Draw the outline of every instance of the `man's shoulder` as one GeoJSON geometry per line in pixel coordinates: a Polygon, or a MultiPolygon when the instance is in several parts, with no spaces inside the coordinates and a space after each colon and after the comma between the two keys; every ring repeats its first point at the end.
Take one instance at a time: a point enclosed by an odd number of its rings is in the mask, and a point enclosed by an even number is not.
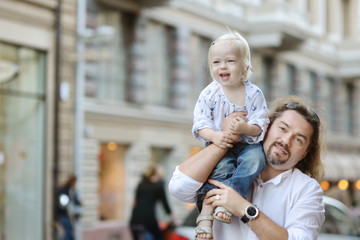
{"type": "Polygon", "coordinates": [[[296,168],[294,168],[292,174],[291,180],[295,182],[298,186],[300,188],[321,188],[320,184],[313,178],[304,173],[298,169],[296,168]]]}
{"type": "Polygon", "coordinates": [[[296,178],[306,181],[315,181],[315,182],[317,181],[313,178],[304,173],[300,170],[298,168],[294,168],[292,172],[292,175],[296,178]]]}

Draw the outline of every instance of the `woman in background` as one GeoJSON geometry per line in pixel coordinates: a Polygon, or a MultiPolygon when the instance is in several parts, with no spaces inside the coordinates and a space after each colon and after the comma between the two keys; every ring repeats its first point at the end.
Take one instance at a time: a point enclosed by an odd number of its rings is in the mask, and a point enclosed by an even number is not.
{"type": "Polygon", "coordinates": [[[150,165],[146,170],[143,175],[141,180],[137,187],[134,201],[132,214],[130,222],[132,232],[134,240],[138,240],[141,235],[143,236],[143,239],[150,240],[163,240],[163,232],[159,229],[156,213],[155,207],[157,202],[160,201],[162,204],[167,214],[169,214],[173,221],[173,216],[165,194],[163,180],[162,181],[163,174],[159,166],[150,165]]]}

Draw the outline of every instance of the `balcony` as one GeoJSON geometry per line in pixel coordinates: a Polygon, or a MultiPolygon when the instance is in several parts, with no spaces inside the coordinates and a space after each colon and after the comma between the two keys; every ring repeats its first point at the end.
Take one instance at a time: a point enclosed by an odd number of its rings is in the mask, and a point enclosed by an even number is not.
{"type": "Polygon", "coordinates": [[[316,31],[311,26],[307,13],[285,2],[266,2],[259,5],[249,6],[247,10],[248,22],[248,34],[247,38],[250,45],[256,48],[269,47],[277,48],[283,50],[296,49],[301,44],[307,40],[307,39],[317,37],[316,31]]]}
{"type": "Polygon", "coordinates": [[[154,7],[163,5],[171,1],[172,0],[120,0],[122,1],[116,0],[98,0],[98,2],[106,6],[112,7],[120,9],[132,11],[136,11],[142,8],[150,7],[154,7]]]}
{"type": "Polygon", "coordinates": [[[223,26],[227,26],[232,29],[236,29],[245,35],[250,45],[254,48],[275,48],[282,50],[296,49],[301,44],[310,38],[318,37],[318,31],[310,24],[308,12],[297,7],[285,1],[261,1],[233,0],[169,0],[169,5],[183,11],[203,18],[223,26]]]}

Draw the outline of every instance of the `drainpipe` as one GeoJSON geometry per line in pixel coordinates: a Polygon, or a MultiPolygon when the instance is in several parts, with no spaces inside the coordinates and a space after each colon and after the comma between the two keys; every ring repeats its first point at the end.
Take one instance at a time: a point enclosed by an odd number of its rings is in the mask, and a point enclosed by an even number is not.
{"type": "MultiPolygon", "coordinates": [[[[57,0],[57,6],[55,14],[56,14],[55,25],[55,65],[54,69],[55,73],[55,92],[54,115],[54,146],[53,177],[53,217],[55,221],[57,218],[56,211],[55,203],[56,205],[56,191],[58,186],[59,158],[59,120],[60,98],[60,94],[61,72],[61,16],[62,0],[57,0]]],[[[52,239],[57,239],[57,232],[53,227],[53,232],[54,238],[52,239]]]]}
{"type": "MultiPolygon", "coordinates": [[[[85,67],[85,59],[84,55],[85,49],[84,37],[86,32],[86,16],[87,12],[86,5],[86,0],[78,0],[77,19],[77,57],[76,75],[75,92],[75,132],[74,155],[74,164],[75,173],[78,179],[77,188],[81,188],[82,180],[82,170],[83,148],[84,121],[84,97],[85,67]]],[[[75,227],[75,239],[82,240],[82,231],[80,223],[77,220],[75,227]]],[[[81,194],[81,190],[79,193],[81,194]]]]}
{"type": "Polygon", "coordinates": [[[84,38],[86,30],[86,0],[78,0],[78,8],[77,31],[78,38],[77,43],[77,66],[76,70],[75,103],[75,173],[80,180],[82,173],[81,174],[82,155],[82,142],[84,130],[84,107],[83,109],[84,101],[84,92],[85,70],[85,60],[84,56],[85,48],[84,38]]]}

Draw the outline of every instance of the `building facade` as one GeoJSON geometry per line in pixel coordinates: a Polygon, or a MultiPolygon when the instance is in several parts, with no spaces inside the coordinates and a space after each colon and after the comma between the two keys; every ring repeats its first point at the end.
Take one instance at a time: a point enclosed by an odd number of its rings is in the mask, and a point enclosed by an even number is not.
{"type": "MultiPolygon", "coordinates": [[[[134,190],[142,172],[150,162],[157,162],[165,167],[168,181],[175,166],[202,147],[202,143],[195,141],[191,134],[192,112],[199,93],[211,81],[207,67],[207,53],[210,43],[229,29],[238,30],[248,41],[251,49],[254,75],[252,81],[262,89],[269,103],[277,97],[296,94],[311,100],[326,124],[326,133],[327,154],[323,157],[326,167],[325,181],[331,187],[324,192],[350,204],[350,198],[359,206],[359,190],[355,186],[360,168],[360,107],[358,103],[360,98],[360,3],[355,0],[259,0],[255,1],[237,0],[183,0],[141,1],[89,0],[84,2],[82,19],[83,27],[80,36],[82,47],[81,58],[82,69],[80,83],[84,90],[81,100],[82,104],[79,112],[83,131],[78,140],[83,147],[79,158],[82,177],[81,191],[85,202],[83,223],[84,232],[92,232],[92,226],[104,226],[116,223],[127,224],[131,211],[131,206],[134,190]],[[350,191],[339,191],[337,184],[340,179],[348,180],[350,191]]],[[[185,205],[168,196],[171,200],[176,215],[180,220],[191,206],[185,205]]]]}
{"type": "MultiPolygon", "coordinates": [[[[166,171],[164,180],[168,181],[175,166],[204,146],[191,135],[193,107],[201,90],[211,81],[207,65],[207,52],[211,41],[231,29],[240,32],[248,41],[252,52],[253,82],[262,89],[269,104],[276,98],[296,93],[311,100],[326,124],[327,154],[323,157],[326,168],[324,188],[326,194],[340,199],[348,204],[360,205],[360,193],[355,184],[359,181],[360,159],[360,6],[357,0],[158,0],[151,1],[139,0],[1,0],[0,5],[0,71],[0,239],[53,239],[54,202],[53,193],[69,174],[74,173],[80,178],[78,186],[83,205],[83,215],[77,229],[79,239],[107,239],[128,237],[127,227],[135,188],[145,167],[152,161],[162,165],[166,171]],[[347,190],[340,190],[337,185],[340,180],[347,180],[347,190]]],[[[193,205],[184,204],[168,195],[175,215],[180,222],[193,205]]],[[[166,220],[165,215],[159,211],[160,219],[166,220]]]]}
{"type": "Polygon", "coordinates": [[[0,150],[0,239],[53,239],[54,216],[53,211],[53,194],[57,186],[71,173],[75,172],[73,155],[74,143],[74,102],[73,93],[75,81],[76,60],[75,56],[76,44],[77,2],[70,0],[37,0],[33,1],[25,0],[14,1],[2,0],[0,4],[0,150]]]}

